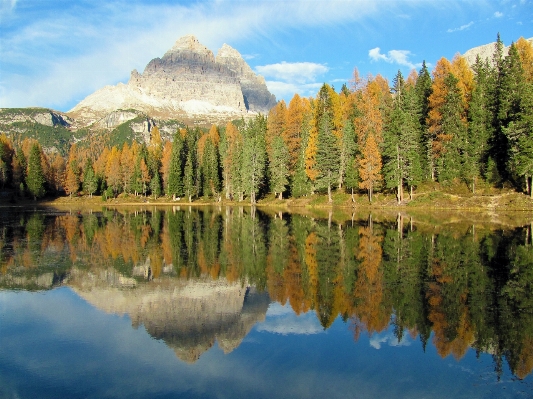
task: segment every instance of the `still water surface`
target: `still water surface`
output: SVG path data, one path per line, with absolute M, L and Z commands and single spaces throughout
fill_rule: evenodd
M 508 398 L 533 397 L 533 251 L 530 221 L 512 219 L 489 224 L 462 222 L 465 217 L 356 216 L 352 218 L 271 213 L 235 208 L 173 209 L 165 210 L 63 212 L 46 210 L 1 212 L 0 231 L 0 398 L 50 397 L 89 398 L 115 397 L 266 398 L 372 398 L 377 397 L 434 398 Z

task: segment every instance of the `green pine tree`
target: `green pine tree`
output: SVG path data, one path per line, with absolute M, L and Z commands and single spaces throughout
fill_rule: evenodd
M 220 163 L 217 148 L 209 136 L 206 141 L 204 150 L 201 170 L 202 170 L 203 195 L 214 198 L 219 196 L 220 190 Z
M 90 197 L 97 191 L 98 186 L 98 182 L 92 164 L 92 162 L 89 158 L 87 162 L 86 161 L 83 183 L 83 188 L 86 193 L 88 193 Z
M 45 179 L 43 170 L 41 162 L 41 150 L 39 144 L 34 144 L 31 148 L 30 154 L 28 162 L 28 172 L 26 180 L 28 190 L 35 200 L 44 196 L 46 192 L 45 187 Z
M 289 183 L 289 164 L 290 158 L 289 151 L 283 140 L 280 136 L 274 138 L 272 145 L 272 160 L 270 164 L 270 186 L 272 191 L 277 194 L 279 199 L 283 199 L 283 192 L 285 192 Z
M 247 123 L 243 132 L 244 140 L 243 147 L 243 155 L 241 167 L 241 174 L 243 181 L 243 187 L 245 192 L 249 194 L 251 204 L 255 204 L 262 188 L 265 183 L 267 164 L 267 159 L 265 139 L 266 129 L 266 120 L 261 114 Z
M 429 179 L 433 168 L 433 161 L 431 155 L 431 145 L 430 138 L 431 136 L 428 130 L 427 122 L 429 111 L 429 98 L 432 92 L 432 79 L 426 64 L 423 60 L 422 68 L 419 72 L 415 87 L 416 94 L 419 112 L 420 135 L 421 139 L 419 143 L 424 156 L 420 160 L 421 166 L 425 179 Z
M 168 182 L 166 194 L 173 197 L 173 199 L 184 194 L 183 185 L 183 166 L 184 164 L 183 159 L 184 141 L 179 131 L 178 130 L 174 136 L 172 146 Z
M 462 166 L 463 161 L 462 155 L 465 151 L 466 135 L 467 131 L 466 126 L 462 119 L 463 108 L 459 89 L 457 85 L 458 80 L 451 72 L 445 79 L 445 83 L 447 92 L 442 110 L 442 130 L 445 137 L 441 138 L 444 149 L 439 157 L 436 161 L 436 168 L 439 182 L 451 181 L 456 178 L 460 178 L 464 176 Z
M 487 61 L 482 62 L 478 56 L 473 67 L 475 84 L 468 110 L 468 135 L 464 157 L 464 172 L 467 183 L 472 189 L 472 192 L 475 193 L 477 179 L 481 176 L 487 176 L 487 165 L 489 154 L 489 142 L 492 135 L 492 122 L 493 118 L 491 109 L 489 80 L 490 78 L 490 67 Z
M 332 198 L 331 193 L 333 185 L 339 181 L 340 168 L 341 164 L 340 159 L 341 155 L 338 140 L 334 133 L 333 110 L 332 100 L 330 96 L 328 87 L 325 83 L 318 93 L 316 109 L 316 119 L 318 134 L 317 142 L 316 167 L 318 175 L 314 183 L 318 189 L 327 189 L 328 195 L 328 201 L 332 204 Z

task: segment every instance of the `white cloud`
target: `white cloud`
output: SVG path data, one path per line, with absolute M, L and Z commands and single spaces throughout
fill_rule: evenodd
M 462 31 L 471 27 L 474 23 L 475 22 L 471 21 L 467 24 L 463 25 L 458 28 L 451 28 L 447 30 L 448 33 L 452 33 L 458 31 Z
M 369 50 L 369 57 L 374 61 L 378 61 L 383 60 L 389 62 L 386 55 L 382 54 L 381 54 L 380 50 L 381 51 L 379 47 L 376 47 L 376 48 Z
M 330 70 L 326 65 L 309 62 L 302 62 L 290 63 L 283 61 L 279 63 L 255 67 L 257 72 L 264 76 L 291 83 L 303 84 L 315 81 L 317 77 L 326 73 Z
M 260 55 L 256 54 L 242 54 L 240 55 L 244 58 L 242 59 L 249 60 L 254 59 L 258 57 Z
M 504 14 L 501 12 L 498 11 L 494 13 L 494 17 L 497 18 L 501 18 Z
M 411 69 L 415 68 L 419 68 L 423 65 L 420 62 L 415 64 L 409 61 L 409 57 L 411 54 L 411 52 L 407 50 L 391 50 L 386 53 L 388 54 L 382 54 L 380 49 L 381 48 L 377 47 L 368 51 L 369 58 L 373 61 L 383 61 L 396 64 L 403 66 L 409 67 Z
M 323 333 L 325 332 L 321 325 L 314 312 L 309 312 L 299 316 L 296 315 L 289 305 L 283 306 L 277 303 L 274 303 L 269 306 L 267 313 L 265 322 L 261 323 L 256 326 L 257 331 L 285 335 L 289 335 L 293 334 L 300 335 L 309 335 Z
M 277 81 L 271 81 L 267 80 L 266 85 L 270 92 L 275 94 L 277 99 L 286 98 L 290 99 L 297 92 L 301 97 L 305 97 L 314 96 L 323 84 L 324 83 L 311 83 L 303 84 L 289 83 Z
M 375 334 L 371 337 L 369 342 L 372 347 L 379 350 L 384 342 L 389 346 L 397 347 L 400 346 L 410 346 L 411 342 L 408 337 L 404 335 L 404 336 L 399 343 L 398 340 L 392 333 L 388 332 L 381 334 Z

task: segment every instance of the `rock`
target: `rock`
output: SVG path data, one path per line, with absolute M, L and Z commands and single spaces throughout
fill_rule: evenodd
M 225 43 L 218 52 L 216 59 L 217 62 L 227 67 L 236 74 L 239 79 L 246 106 L 249 110 L 262 113 L 268 113 L 271 108 L 276 104 L 276 97 L 269 92 L 263 77 L 255 74 L 242 57 L 239 52 Z
M 113 128 L 123 123 L 133 119 L 138 116 L 136 113 L 127 111 L 114 111 L 109 114 L 98 122 L 100 126 L 106 128 Z
M 119 83 L 115 86 L 107 86 L 88 96 L 68 113 L 73 117 L 83 119 L 87 125 L 103 119 L 99 124 L 113 128 L 114 119 L 110 121 L 107 116 L 121 109 L 131 109 L 140 111 L 156 118 L 165 119 L 182 119 L 186 117 L 216 122 L 251 116 L 250 112 L 267 112 L 276 102 L 275 98 L 267 89 L 263 78 L 255 74 L 236 50 L 225 44 L 220 50 L 216 59 L 211 51 L 191 35 L 178 39 L 172 48 L 165 53 L 162 58 L 151 59 L 141 75 L 137 70 L 132 70 L 128 84 Z
M 470 66 L 474 65 L 476 61 L 478 54 L 480 58 L 483 61 L 487 59 L 492 63 L 492 59 L 494 54 L 496 42 L 491 43 L 476 47 L 468 50 L 462 55 Z M 503 57 L 507 56 L 510 46 L 503 47 Z M 533 44 L 533 38 L 529 38 L 528 41 Z

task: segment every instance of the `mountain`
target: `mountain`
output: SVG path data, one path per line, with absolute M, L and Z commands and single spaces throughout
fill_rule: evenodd
M 492 62 L 492 59 L 495 49 L 496 42 L 491 43 L 476 47 L 468 50 L 462 55 L 470 66 L 474 65 L 476 61 L 478 54 L 480 58 L 483 62 L 486 58 L 487 59 Z M 510 46 L 505 46 L 503 49 L 503 57 L 507 56 Z M 528 41 L 533 43 L 533 38 L 529 38 Z
M 165 53 L 163 57 L 152 59 L 141 74 L 134 69 L 127 84 L 120 83 L 115 86 L 107 86 L 88 96 L 66 114 L 85 126 L 101 122 L 108 115 L 119 110 L 137 110 L 158 119 L 176 119 L 201 124 L 219 123 L 247 116 L 257 112 L 268 113 L 269 109 L 276 104 L 276 99 L 268 90 L 263 78 L 255 74 L 237 51 L 225 43 L 216 56 L 193 36 L 184 36 L 176 41 L 173 47 Z

